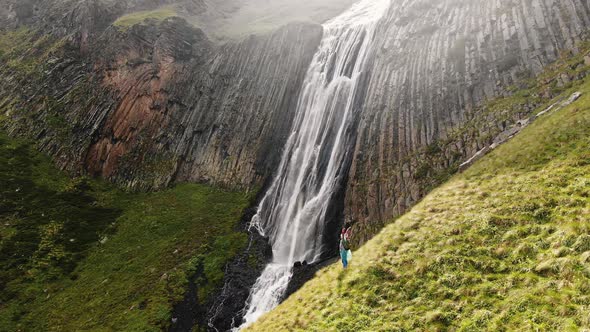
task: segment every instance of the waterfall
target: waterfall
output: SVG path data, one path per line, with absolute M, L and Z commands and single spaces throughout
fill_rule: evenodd
M 358 86 L 369 55 L 377 23 L 389 6 L 389 0 L 361 0 L 344 13 L 324 24 L 323 38 L 306 74 L 291 134 L 285 146 L 279 168 L 270 187 L 261 201 L 256 215 L 250 225 L 269 238 L 273 251 L 273 261 L 265 269 L 251 290 L 245 311 L 243 328 L 279 304 L 290 280 L 294 261 L 314 262 L 322 253 L 322 241 L 326 214 L 329 203 L 345 176 L 346 157 L 352 145 L 350 131 L 353 125 L 353 105 Z

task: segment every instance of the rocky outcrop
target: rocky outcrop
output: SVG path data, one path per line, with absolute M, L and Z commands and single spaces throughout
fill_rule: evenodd
M 186 145 L 181 146 L 186 153 L 179 169 L 178 180 L 211 180 L 228 184 L 249 186 L 253 184 L 260 184 L 272 173 L 280 155 L 280 148 L 288 137 L 301 84 L 305 72 L 321 36 L 321 28 L 316 25 L 289 25 L 265 38 L 252 37 L 238 44 L 224 46 L 206 67 L 212 77 L 193 87 L 203 94 L 198 99 L 192 112 L 182 118 L 188 125 L 183 126 Z
M 518 121 L 508 129 L 502 132 L 493 140 L 491 145 L 487 146 L 487 145 L 466 161 L 459 166 L 459 171 L 463 172 L 488 153 L 506 142 L 521 132 L 525 128 L 534 122 L 538 118 L 551 112 L 553 112 L 569 105 L 581 97 L 582 93 L 580 92 L 574 92 L 567 100 L 554 103 L 544 110 L 534 115 L 529 118 Z
M 109 67 L 99 71 L 105 73 L 102 83 L 116 94 L 117 105 L 110 112 L 102 107 L 99 114 L 91 113 L 91 118 L 106 118 L 88 152 L 85 163 L 92 173 L 121 182 L 131 181 L 133 187 L 160 187 L 172 181 L 205 181 L 231 186 L 249 187 L 261 184 L 270 173 L 278 157 L 276 146 L 281 146 L 289 130 L 294 106 L 302 76 L 318 42 L 321 31 L 317 25 L 290 25 L 265 37 L 253 37 L 236 44 L 227 44 L 218 49 L 212 47 L 203 34 L 194 34 L 192 30 L 180 31 L 167 20 L 157 31 L 129 31 L 121 41 L 116 53 L 105 56 Z
M 589 2 L 582 0 L 529 0 L 523 1 L 501 0 L 489 1 L 455 0 L 439 1 L 406 0 L 394 2 L 381 24 L 375 44 L 375 57 L 370 71 L 372 76 L 367 87 L 365 102 L 361 112 L 354 158 L 347 189 L 347 214 L 362 222 L 355 226 L 362 242 L 380 229 L 382 222 L 402 213 L 425 194 L 431 186 L 427 179 L 432 179 L 445 170 L 454 168 L 483 147 L 491 138 L 534 109 L 534 102 L 506 118 L 485 118 L 476 129 L 459 136 L 457 131 L 474 118 L 482 115 L 486 110 L 480 107 L 484 102 L 497 96 L 509 95 L 508 87 L 541 72 L 546 65 L 558 59 L 561 51 L 567 49 L 576 50 L 579 42 L 583 39 L 590 24 Z
M 271 174 L 289 130 L 302 78 L 321 36 L 321 26 L 313 24 L 291 24 L 265 35 L 250 37 L 242 41 L 218 46 L 210 42 L 203 32 L 189 25 L 181 18 L 172 18 L 159 22 L 151 20 L 124 30 L 111 25 L 98 35 L 96 27 L 88 36 L 97 36 L 95 41 L 77 33 L 77 38 L 68 37 L 66 43 L 57 35 L 48 36 L 32 32 L 28 37 L 30 57 L 35 59 L 35 80 L 31 81 L 31 74 L 7 64 L 1 66 L 3 85 L 0 98 L 6 100 L 1 109 L 12 119 L 7 126 L 10 132 L 38 138 L 41 148 L 55 156 L 60 166 L 73 172 L 87 172 L 136 189 L 162 188 L 174 180 L 208 182 L 235 187 L 250 188 L 259 186 Z M 42 38 L 52 40 L 40 50 L 44 57 L 32 53 Z

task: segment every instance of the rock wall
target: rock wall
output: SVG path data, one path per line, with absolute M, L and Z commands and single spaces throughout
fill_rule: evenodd
M 423 196 L 429 188 L 429 181 L 443 170 L 451 169 L 481 148 L 482 142 L 507 126 L 511 119 L 496 124 L 492 119 L 467 135 L 456 135 L 464 124 L 486 109 L 479 108 L 486 100 L 509 93 L 507 88 L 541 72 L 545 65 L 558 59 L 561 49 L 575 49 L 585 35 L 590 23 L 589 1 L 585 0 L 449 0 L 436 2 L 423 0 L 394 0 L 388 13 L 381 23 L 375 46 L 375 54 L 364 105 L 361 110 L 357 142 L 347 190 L 347 213 L 352 219 L 360 221 L 357 231 L 362 241 L 375 234 L 384 222 L 401 213 Z
M 260 185 L 271 172 L 280 154 L 280 148 L 289 131 L 294 106 L 303 74 L 321 35 L 321 29 L 314 25 L 289 25 L 267 36 L 249 38 L 239 43 L 227 44 L 220 48 L 213 48 L 202 33 L 197 35 L 191 30 L 181 31 L 166 21 L 160 28 L 161 33 L 132 31 L 122 39 L 116 54 L 107 56 L 109 66 L 100 71 L 104 73 L 102 84 L 115 91 L 117 104 L 108 114 L 86 157 L 86 165 L 93 174 L 125 182 L 130 180 L 133 187 L 160 187 L 172 181 L 203 181 L 236 187 L 248 187 Z M 100 109 L 92 118 L 102 118 L 106 110 Z M 200 46 L 190 48 L 188 44 Z
M 6 126 L 12 133 L 37 138 L 42 149 L 54 156 L 61 167 L 72 172 L 87 172 L 136 189 L 158 189 L 174 181 L 204 181 L 226 186 L 248 188 L 260 186 L 271 173 L 280 155 L 280 148 L 288 134 L 301 81 L 322 34 L 321 27 L 316 24 L 289 24 L 273 32 L 218 46 L 209 41 L 206 35 L 180 18 L 170 18 L 161 22 L 151 21 L 125 29 L 106 24 L 91 24 L 91 29 L 77 23 L 73 34 L 62 37 L 57 28 L 50 35 L 33 29 L 27 34 L 20 62 L 35 61 L 31 72 L 13 66 L 7 57 L 0 67 L 2 86 L 0 90 L 0 109 L 11 119 Z M 90 23 L 101 11 L 111 12 L 110 7 L 98 7 L 76 18 Z M 51 41 L 40 45 L 41 40 Z
M 9 64 L 6 57 L 0 64 L 0 113 L 12 119 L 4 126 L 14 133 L 38 139 L 42 149 L 56 157 L 57 164 L 73 172 L 87 172 L 136 189 L 155 189 L 176 181 L 207 181 L 222 185 L 246 188 L 259 187 L 271 176 L 289 130 L 302 79 L 322 34 L 320 25 L 298 23 L 222 45 L 181 18 L 145 22 L 125 30 L 111 25 L 123 13 L 172 4 L 187 18 L 199 16 L 200 11 L 216 12 L 222 2 L 155 0 L 69 0 L 57 1 L 23 0 L 0 0 L 0 30 L 9 31 L 20 25 L 32 30 L 25 40 L 30 47 L 19 49 L 18 56 L 25 63 L 24 70 Z M 510 87 L 541 72 L 547 64 L 557 60 L 562 50 L 576 49 L 590 25 L 590 6 L 587 0 L 445 0 L 436 2 L 423 0 L 395 0 L 379 26 L 363 101 L 358 106 L 358 131 L 346 193 L 346 214 L 357 222 L 358 239 L 362 242 L 379 230 L 383 223 L 407 209 L 495 136 L 538 106 L 534 99 L 517 111 L 491 113 L 485 108 L 486 100 L 510 94 Z M 561 78 L 559 84 L 567 84 L 567 78 Z M 35 65 L 29 59 L 40 59 Z

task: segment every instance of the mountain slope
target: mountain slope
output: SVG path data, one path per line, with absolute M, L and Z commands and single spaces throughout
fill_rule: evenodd
M 586 39 L 590 14 L 587 0 L 538 0 L 516 1 L 507 0 L 489 1 L 457 0 L 430 1 L 426 0 L 394 1 L 382 23 L 375 42 L 375 61 L 367 71 L 371 73 L 358 124 L 357 140 L 346 192 L 346 214 L 359 221 L 354 229 L 363 241 L 369 239 L 379 231 L 385 222 L 404 213 L 431 190 L 433 182 L 440 184 L 438 178 L 450 172 L 467 157 L 478 151 L 488 135 L 529 115 L 526 108 L 521 108 L 519 114 L 503 114 L 499 116 L 483 118 L 482 125 L 464 131 L 471 121 L 481 115 L 480 108 L 489 99 L 510 95 L 510 87 L 518 84 L 523 79 L 532 79 L 550 64 L 560 59 L 560 54 L 566 50 L 577 50 L 581 41 Z M 527 101 L 534 110 L 536 100 L 532 98 Z M 564 73 L 565 82 L 576 78 Z M 563 80 L 557 77 L 550 79 L 557 83 Z M 545 94 L 555 96 L 550 88 Z M 463 130 L 463 135 L 454 134 Z
M 202 311 L 221 284 L 226 263 L 247 245 L 247 235 L 238 231 L 237 226 L 244 209 L 249 203 L 249 195 L 241 192 L 231 192 L 194 184 L 185 184 L 157 193 L 126 193 L 102 182 L 81 178 L 71 179 L 55 168 L 50 159 L 37 152 L 35 146 L 27 141 L 11 139 L 0 131 L 0 331 L 68 331 L 95 330 L 158 331 L 170 324 L 173 306 L 184 298 L 190 277 L 197 294 L 195 299 Z
M 326 268 L 280 306 L 251 327 L 248 331 L 380 331 L 425 330 L 495 331 L 510 330 L 577 330 L 590 327 L 588 312 L 590 300 L 590 160 L 590 82 L 587 78 L 582 85 L 563 93 L 562 98 L 577 90 L 584 94 L 580 99 L 567 107 L 541 117 L 512 140 L 498 148 L 467 171 L 432 192 L 408 213 L 386 227 L 372 240 L 355 252 L 350 269 L 344 271 L 338 263 Z

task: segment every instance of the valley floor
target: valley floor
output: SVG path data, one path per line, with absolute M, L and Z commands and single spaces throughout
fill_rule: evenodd
M 48 158 L 38 153 L 32 143 L 0 134 L 0 331 L 158 331 L 170 325 L 173 304 L 180 301 L 186 292 L 189 277 L 197 273 L 198 302 L 205 303 L 222 281 L 224 265 L 247 244 L 247 235 L 236 230 L 243 211 L 250 203 L 249 195 L 239 192 L 231 192 L 200 185 L 186 184 L 156 193 L 128 193 L 99 181 L 86 178 L 71 179 L 56 169 Z

